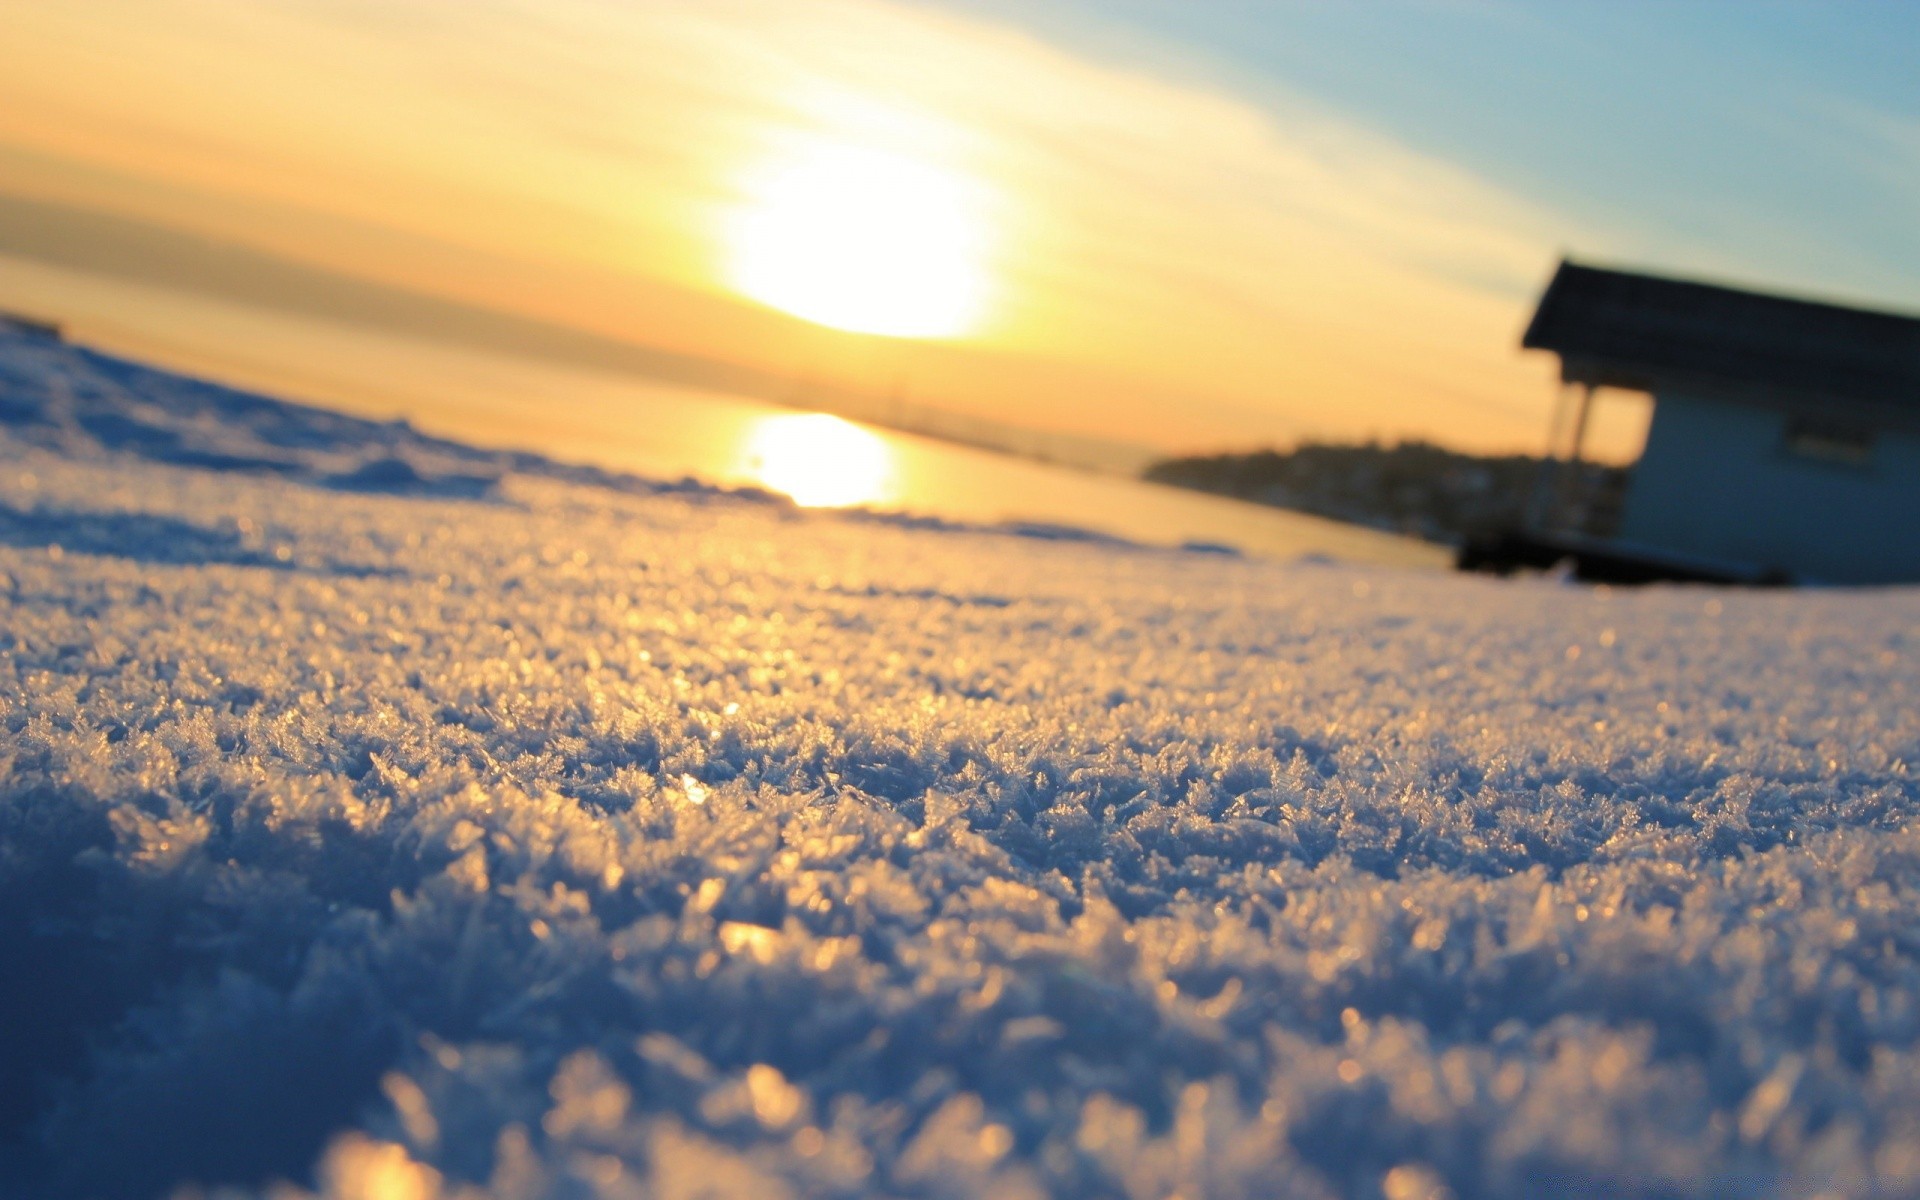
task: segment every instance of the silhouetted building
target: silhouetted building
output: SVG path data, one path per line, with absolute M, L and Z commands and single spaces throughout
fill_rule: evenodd
M 1626 388 L 1651 394 L 1655 406 L 1642 459 L 1633 469 L 1621 509 L 1596 530 L 1596 515 L 1549 480 L 1537 501 L 1536 533 L 1568 537 L 1620 557 L 1681 568 L 1653 573 L 1736 579 L 1770 577 L 1842 583 L 1920 581 L 1920 318 L 1568 263 L 1562 264 L 1541 300 L 1522 346 L 1556 352 L 1568 388 L 1556 410 L 1554 442 L 1563 459 L 1578 462 L 1595 387 Z

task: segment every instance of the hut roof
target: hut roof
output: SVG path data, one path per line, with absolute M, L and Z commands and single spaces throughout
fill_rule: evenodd
M 1585 265 L 1563 262 L 1543 296 L 1521 344 L 1559 353 L 1567 379 L 1648 389 L 1676 380 L 1704 383 L 1736 399 L 1744 392 L 1758 403 L 1788 395 L 1889 405 L 1920 412 L 1920 318 Z

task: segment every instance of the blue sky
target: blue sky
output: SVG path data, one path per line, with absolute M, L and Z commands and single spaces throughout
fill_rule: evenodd
M 1306 98 L 1419 151 L 1451 162 L 1564 218 L 1574 253 L 1920 309 L 1920 3 L 1643 2 L 1575 3 L 1534 0 L 1431 0 L 1409 3 L 1279 3 L 1250 0 L 953 0 L 951 6 L 1023 26 L 1047 41 L 1196 78 L 1249 100 Z

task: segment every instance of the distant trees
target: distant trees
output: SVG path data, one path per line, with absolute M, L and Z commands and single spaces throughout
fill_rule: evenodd
M 1527 455 L 1475 456 L 1415 440 L 1392 445 L 1305 442 L 1289 451 L 1266 449 L 1247 453 L 1171 458 L 1152 463 L 1142 474 L 1149 480 L 1450 543 L 1522 524 L 1541 486 L 1543 459 Z M 1598 535 L 1611 532 L 1627 479 L 1627 468 L 1581 463 L 1565 492 L 1581 507 L 1572 523 Z

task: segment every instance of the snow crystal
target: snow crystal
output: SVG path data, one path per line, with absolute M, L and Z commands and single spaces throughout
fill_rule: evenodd
M 408 430 L 243 396 L 53 344 L 0 341 L 0 912 L 0 1195 L 157 1195 L 187 1184 L 353 1200 L 479 1196 L 1659 1196 L 1920 1194 L 1920 655 L 1920 593 L 1595 589 L 1135 547 L 1025 526 L 1010 531 L 803 513 L 767 497 L 645 481 L 440 443 Z

